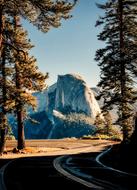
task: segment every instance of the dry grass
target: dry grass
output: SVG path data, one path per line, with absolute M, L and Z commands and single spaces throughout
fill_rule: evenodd
M 16 153 L 13 153 L 13 150 L 16 146 L 17 142 L 14 140 L 10 140 L 6 142 L 6 145 L 5 154 L 2 155 L 1 158 L 14 158 L 30 156 L 35 156 L 62 155 L 79 153 L 84 152 L 95 152 L 100 151 L 106 148 L 106 146 L 108 146 L 112 144 L 116 144 L 116 142 L 105 140 L 83 140 L 70 138 L 72 139 L 66 138 L 68 139 L 50 140 L 26 140 L 26 147 L 25 149 L 21 151 L 17 151 Z

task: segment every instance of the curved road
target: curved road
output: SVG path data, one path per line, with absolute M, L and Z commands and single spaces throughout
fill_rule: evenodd
M 96 158 L 100 154 L 101 150 L 98 152 L 84 153 L 80 153 L 75 155 L 57 156 L 59 155 L 53 156 L 29 157 L 16 159 L 9 163 L 4 171 L 3 180 L 4 183 L 5 181 L 6 189 L 0 188 L 0 190 L 36 190 L 34 189 L 41 190 L 46 190 L 57 189 L 64 190 L 65 188 L 69 189 L 72 188 L 76 190 L 85 190 L 89 189 L 96 190 L 133 190 L 137 189 L 137 177 L 124 174 L 108 168 L 98 162 Z M 5 160 L 2 161 L 5 162 Z
M 120 172 L 113 170 L 110 168 L 99 164 L 96 159 L 99 153 L 84 153 L 84 154 L 68 156 L 64 157 L 61 158 L 61 165 L 63 169 L 76 176 L 81 178 L 82 179 L 92 183 L 103 188 L 105 190 L 136 190 L 137 188 L 137 176 L 134 176 L 130 175 Z
M 55 169 L 53 165 L 53 160 L 57 157 L 55 156 L 47 156 L 45 157 L 40 157 L 22 158 L 18 159 L 10 164 L 6 170 L 4 175 L 5 179 L 5 183 L 7 190 L 49 190 L 53 189 L 64 190 L 65 188 L 69 189 L 82 190 L 87 190 L 88 188 L 83 185 L 76 182 L 67 178 L 62 175 Z

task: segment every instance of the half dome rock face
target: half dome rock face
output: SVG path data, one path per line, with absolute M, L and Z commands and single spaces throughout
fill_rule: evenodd
M 48 88 L 48 91 L 47 89 L 45 98 L 46 102 L 46 109 L 45 109 L 48 116 L 51 121 L 52 121 L 52 117 L 53 111 L 55 107 L 55 103 L 56 89 L 57 83 L 54 84 Z
M 82 77 L 76 74 L 67 74 L 65 75 L 59 75 L 58 78 L 56 85 L 56 90 L 54 89 L 55 96 L 51 96 L 55 98 L 55 100 L 54 109 L 59 111 L 63 113 L 75 112 L 80 113 L 85 113 L 85 114 L 94 118 L 96 117 L 97 113 L 100 113 L 100 109 L 98 104 L 91 89 L 87 86 L 86 82 L 84 81 Z M 49 110 L 51 114 L 51 110 L 50 106 L 53 101 L 53 99 L 51 103 L 50 98 L 49 101 L 47 103 L 48 110 Z M 50 94 L 50 89 L 48 94 L 49 96 Z

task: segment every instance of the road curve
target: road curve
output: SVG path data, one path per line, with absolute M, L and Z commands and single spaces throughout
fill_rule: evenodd
M 102 190 L 104 189 L 100 186 L 96 185 L 93 183 L 89 182 L 86 180 L 82 179 L 82 172 L 81 175 L 79 177 L 72 172 L 73 173 L 66 171 L 68 170 L 63 169 L 65 168 L 61 166 L 65 164 L 64 160 L 65 161 L 69 159 L 68 155 L 66 158 L 66 156 L 62 156 L 60 157 L 56 157 L 58 158 L 54 159 L 53 164 L 57 171 L 68 178 L 80 183 L 81 184 L 82 184 L 87 187 L 93 190 Z M 85 177 L 87 177 L 91 178 L 91 175 L 90 177 L 85 175 Z
M 84 147 L 87 149 L 84 153 L 80 153 L 76 155 L 68 155 L 59 157 L 58 155 L 50 156 L 35 157 L 23 158 L 16 159 L 6 166 L 4 168 L 0 173 L 2 181 L 0 183 L 0 190 L 12 190 L 10 189 L 19 190 L 28 190 L 32 189 L 35 190 L 54 189 L 56 188 L 61 190 L 66 188 L 72 188 L 76 190 L 85 190 L 89 189 L 96 190 L 133 190 L 137 189 L 136 180 L 137 180 L 136 176 L 128 176 L 121 172 L 120 173 L 110 168 L 108 168 L 104 165 L 99 160 L 103 153 L 97 152 L 87 152 L 88 147 Z
M 29 189 L 38 190 L 42 190 L 47 189 L 45 190 L 58 189 L 63 190 L 67 187 L 67 189 L 72 188 L 76 190 L 85 190 L 90 189 L 84 186 L 84 185 L 77 182 L 69 179 L 60 174 L 54 167 L 53 164 L 53 160 L 57 157 L 55 156 L 47 156 L 45 157 L 37 157 L 23 158 L 17 159 L 11 163 L 9 164 L 4 173 L 5 190 L 31 190 Z
M 94 184 L 101 187 L 105 190 L 133 190 L 137 189 L 137 176 L 135 175 L 131 175 L 121 171 L 110 168 L 106 166 L 99 161 L 98 161 L 100 153 L 84 153 L 86 154 L 74 155 L 62 157 L 60 162 L 63 169 L 70 173 L 71 174 L 81 179 L 85 180 L 90 183 Z

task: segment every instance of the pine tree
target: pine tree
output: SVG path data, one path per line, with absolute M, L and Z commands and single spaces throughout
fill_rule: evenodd
M 99 112 L 96 116 L 94 123 L 94 124 L 97 128 L 97 133 L 104 134 L 104 130 L 105 124 L 104 120 Z
M 106 46 L 104 48 L 97 50 L 96 55 L 96 61 L 99 61 L 99 66 L 101 70 L 101 79 L 98 86 L 100 86 L 102 91 L 101 95 L 104 99 L 104 105 L 103 110 L 111 110 L 115 104 L 118 109 L 118 113 L 119 117 L 118 121 L 122 128 L 123 132 L 123 138 L 124 142 L 128 142 L 130 134 L 132 130 L 132 126 L 131 119 L 133 112 L 133 106 L 132 106 L 135 102 L 137 98 L 136 92 L 134 88 L 135 80 L 134 80 L 137 75 L 137 69 L 136 65 L 137 59 L 137 27 L 136 29 L 137 21 L 137 2 L 134 0 L 109 0 L 104 4 L 96 4 L 100 9 L 104 10 L 105 14 L 103 17 L 100 17 L 96 24 L 96 26 L 102 25 L 103 27 L 102 32 L 98 35 L 98 39 L 105 42 Z
M 0 81 L 1 85 L 0 92 L 0 153 L 2 154 L 4 150 L 6 132 L 8 128 L 7 113 L 9 113 L 10 112 L 13 105 L 13 101 L 9 99 L 10 93 L 12 93 L 12 87 L 11 89 L 12 83 L 10 80 L 11 75 L 12 71 L 9 64 L 10 50 L 10 46 L 7 46 L 8 36 L 7 38 L 9 31 L 10 33 L 10 25 L 9 18 L 3 16 L 2 21 L 3 19 L 2 26 L 3 24 L 1 32 L 2 30 L 3 43 L 1 51 L 0 64 Z
M 63 1 L 41 0 L 24 0 L 26 1 L 18 0 L 4 0 L 0 1 L 0 62 L 1 60 L 0 67 L 4 61 L 5 58 L 3 53 L 7 51 L 7 49 L 3 51 L 5 47 L 11 48 L 15 52 L 20 54 L 15 58 L 19 59 L 22 57 L 21 52 L 24 54 L 22 50 L 17 46 L 14 46 L 13 39 L 11 40 L 10 34 L 8 37 L 9 37 L 5 42 L 4 38 L 4 34 L 3 32 L 5 29 L 3 17 L 9 16 L 13 19 L 15 15 L 18 17 L 22 17 L 28 20 L 41 31 L 46 32 L 52 27 L 59 27 L 61 24 L 61 19 L 67 19 L 71 17 L 70 12 L 76 3 L 77 0 L 73 0 L 75 1 L 72 3 L 67 2 L 69 1 Z M 45 80 L 40 72 L 36 72 L 37 68 L 38 67 L 33 65 L 33 71 L 35 71 L 35 76 L 33 73 L 33 82 L 26 79 L 27 83 L 31 84 L 33 87 L 33 89 L 41 89 L 43 85 L 43 80 Z M 9 105 L 7 109 L 11 110 L 12 109 L 14 105 L 14 101 L 12 102 L 13 95 L 11 93 L 10 98 L 8 98 Z M 20 75 L 18 75 L 19 67 L 19 63 L 17 63 L 18 61 L 15 62 L 16 74 L 16 80 L 20 78 Z M 4 99 L 4 93 L 6 93 L 6 98 L 7 94 L 7 87 L 3 86 L 1 91 L 3 95 L 2 99 Z M 1 109 L 2 117 L 3 117 L 5 118 L 6 116 L 6 111 L 3 110 L 5 109 Z M 16 86 L 19 90 L 21 86 L 19 81 L 17 80 L 16 81 Z M 29 60 L 31 63 L 37 61 L 33 58 L 29 58 L 28 58 L 27 54 L 26 56 Z M 20 109 L 17 110 L 22 110 L 21 107 L 22 107 L 20 103 L 16 99 L 16 109 L 18 104 L 20 104 Z M 34 98 L 30 95 L 28 99 L 29 99 L 29 101 L 33 102 Z M 2 138 L 4 143 L 5 136 L 5 133 L 2 133 Z M 20 122 L 22 119 L 22 114 L 20 114 Z M 19 147 L 23 147 L 23 137 L 22 140 L 22 145 Z M 13 62 L 10 59 L 9 62 Z M 1 121 L 4 121 L 3 120 L 1 117 Z M 10 90 L 10 92 L 12 88 L 11 86 Z M 38 88 L 38 84 L 39 82 L 39 86 Z M 11 103 L 12 106 L 10 106 Z M 6 80 L 6 75 L 5 78 Z M 3 127 L 3 122 L 2 125 Z
M 110 135 L 110 134 L 112 130 L 112 119 L 111 115 L 108 111 L 103 114 L 105 122 L 105 126 L 104 131 L 105 129 L 105 134 Z
M 24 125 L 24 121 L 26 116 L 27 106 L 32 106 L 34 109 L 36 106 L 36 100 L 33 96 L 31 92 L 39 90 L 42 90 L 45 86 L 45 80 L 48 76 L 47 74 L 43 75 L 38 69 L 35 58 L 31 56 L 29 56 L 29 50 L 33 47 L 30 43 L 30 40 L 27 39 L 27 32 L 23 30 L 23 29 L 20 23 L 20 17 L 16 16 L 14 18 L 13 37 L 12 42 L 14 46 L 18 51 L 17 51 L 13 49 L 12 54 L 13 59 L 12 59 L 15 70 L 15 74 L 13 76 L 13 80 L 15 83 L 14 95 L 15 105 L 15 112 L 17 116 L 18 134 L 18 144 L 16 148 L 21 149 L 25 148 L 25 144 Z

